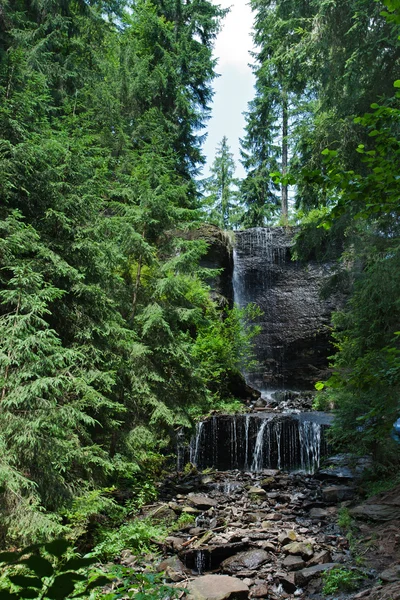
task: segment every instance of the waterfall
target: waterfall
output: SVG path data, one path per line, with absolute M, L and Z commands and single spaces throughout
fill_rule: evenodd
M 213 468 L 221 471 L 233 469 L 259 471 L 267 468 L 311 472 L 318 468 L 321 458 L 328 452 L 325 432 L 330 423 L 329 418 L 313 413 L 300 413 L 296 404 L 298 414 L 280 413 L 267 413 L 266 405 L 286 401 L 292 391 L 298 396 L 301 389 L 311 390 L 319 369 L 326 369 L 329 352 L 328 333 L 332 304 L 320 299 L 321 284 L 329 274 L 329 267 L 310 262 L 305 266 L 290 259 L 294 231 L 283 228 L 257 228 L 236 232 L 236 242 L 233 253 L 233 280 L 234 301 L 241 308 L 252 302 L 259 306 L 263 314 L 257 321 L 260 326 L 260 333 L 253 342 L 258 366 L 255 372 L 245 374 L 247 382 L 261 392 L 261 398 L 266 404 L 257 407 L 264 411 L 232 416 L 216 415 L 199 423 L 189 445 L 178 443 L 178 469 L 189 459 L 198 469 Z
M 190 462 L 195 465 L 199 463 L 199 453 L 201 446 L 201 440 L 204 429 L 204 420 L 196 424 L 196 433 L 193 437 L 190 444 Z
M 246 413 L 245 420 L 245 451 L 244 468 L 247 469 L 249 468 L 249 462 L 248 458 L 249 456 L 249 435 L 250 415 Z
M 251 471 L 257 472 L 261 470 L 263 465 L 264 445 L 264 433 L 267 423 L 266 419 L 262 424 L 258 432 L 255 445 L 253 461 L 251 467 Z
M 190 442 L 188 459 L 199 469 L 214 468 L 223 471 L 237 469 L 258 472 L 265 468 L 274 468 L 295 471 L 313 472 L 319 465 L 321 457 L 327 455 L 327 447 L 325 432 L 331 421 L 331 416 L 321 413 L 285 414 L 267 414 L 247 413 L 249 414 L 232 416 L 226 415 L 214 416 L 198 424 L 194 435 Z
M 321 424 L 314 422 L 305 421 L 305 422 L 299 424 L 299 432 L 301 452 L 301 467 L 303 471 L 312 473 L 320 464 L 321 444 Z

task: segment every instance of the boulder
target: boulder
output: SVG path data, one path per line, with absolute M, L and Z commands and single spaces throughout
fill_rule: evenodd
M 256 569 L 270 559 L 270 555 L 263 549 L 254 549 L 244 552 L 242 552 L 224 560 L 221 564 L 221 569 L 225 572 L 231 573 L 239 571 L 243 569 Z
M 312 558 L 313 554 L 314 554 L 312 544 L 304 542 L 293 542 L 286 545 L 282 548 L 284 552 L 293 555 L 300 555 L 303 559 L 308 559 Z
M 183 580 L 190 572 L 181 561 L 177 556 L 173 556 L 166 559 L 161 562 L 157 567 L 157 572 L 165 572 L 166 577 L 174 582 L 178 582 Z
M 328 550 L 324 550 L 312 556 L 312 559 L 307 562 L 307 567 L 310 567 L 321 564 L 325 564 L 331 562 L 331 555 L 329 551 Z
M 288 555 L 283 561 L 282 565 L 287 568 L 291 571 L 293 571 L 304 568 L 305 567 L 305 563 L 301 557 L 292 555 Z
M 323 573 L 339 566 L 337 563 L 326 563 L 324 564 L 316 565 L 312 567 L 308 567 L 299 571 L 294 573 L 294 579 L 296 586 L 301 587 L 305 586 L 312 578 L 320 575 Z
M 264 496 L 266 495 L 266 491 L 259 487 L 253 486 L 249 488 L 248 493 L 251 495 Z
M 262 584 L 258 584 L 251 588 L 251 597 L 254 598 L 267 598 L 268 596 L 268 586 L 264 583 Z
M 330 516 L 331 512 L 327 509 L 321 508 L 312 508 L 309 513 L 310 518 L 314 520 L 325 519 L 326 519 Z
M 349 511 L 352 516 L 359 519 L 376 521 L 378 522 L 382 522 L 394 520 L 400 518 L 400 508 L 397 506 L 386 504 L 371 504 L 365 503 L 354 508 Z
M 398 564 L 392 566 L 380 573 L 379 578 L 380 579 L 385 583 L 391 583 L 395 582 L 400 581 L 400 565 Z
M 277 575 L 278 579 L 284 590 L 286 592 L 289 594 L 295 593 L 297 586 L 295 582 L 295 578 L 294 573 L 288 573 L 286 574 L 282 573 L 278 573 Z
M 190 582 L 188 586 L 188 600 L 223 600 L 227 599 L 234 600 L 246 600 L 249 596 L 249 587 L 239 579 L 225 575 L 204 575 Z
M 278 536 L 278 542 L 282 545 L 284 545 L 289 544 L 295 541 L 297 541 L 297 537 L 296 532 L 292 530 L 288 530 Z
M 199 509 L 206 510 L 210 508 L 214 508 L 218 506 L 218 502 L 215 500 L 204 495 L 189 494 L 188 499 L 189 502 Z
M 322 489 L 322 497 L 325 502 L 330 503 L 338 503 L 342 501 L 349 500 L 353 498 L 355 494 L 355 488 L 348 486 L 338 486 L 332 486 L 326 487 Z

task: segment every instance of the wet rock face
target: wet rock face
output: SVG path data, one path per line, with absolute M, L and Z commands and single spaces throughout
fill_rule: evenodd
M 262 330 L 256 341 L 257 357 L 262 367 L 253 379 L 258 388 L 293 385 L 306 388 L 327 375 L 328 362 L 327 358 L 332 352 L 329 340 L 329 329 L 332 313 L 344 300 L 340 297 L 331 297 L 327 300 L 322 300 L 320 296 L 321 289 L 333 272 L 334 265 L 309 262 L 305 265 L 292 260 L 293 230 L 288 232 L 285 228 L 256 228 L 236 233 L 236 246 L 234 252 L 234 274 L 233 278 L 235 301 L 242 306 L 250 302 L 256 303 L 264 313 L 260 320 Z

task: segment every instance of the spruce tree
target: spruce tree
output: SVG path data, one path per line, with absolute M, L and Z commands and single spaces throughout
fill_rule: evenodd
M 207 212 L 207 219 L 214 223 L 225 230 L 235 228 L 239 220 L 238 216 L 239 208 L 239 194 L 238 190 L 239 182 L 234 176 L 235 172 L 235 166 L 234 159 L 229 147 L 227 138 L 225 135 L 217 148 L 215 158 L 211 167 L 211 175 L 204 182 L 204 187 L 205 205 Z

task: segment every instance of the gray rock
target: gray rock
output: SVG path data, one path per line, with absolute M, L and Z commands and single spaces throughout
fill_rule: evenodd
M 264 496 L 266 495 L 266 491 L 259 487 L 253 486 L 249 488 L 248 492 L 250 495 L 253 494 L 259 496 Z
M 293 542 L 282 547 L 284 552 L 293 555 L 300 555 L 303 559 L 308 559 L 312 558 L 313 554 L 314 554 L 312 544 L 303 542 Z
M 282 545 L 284 545 L 289 544 L 297 540 L 297 536 L 295 531 L 293 530 L 288 530 L 278 536 L 278 542 Z
M 236 578 L 225 575 L 206 575 L 200 577 L 189 583 L 188 588 L 188 600 L 246 600 L 249 596 L 249 587 L 240 580 Z
M 379 576 L 379 579 L 386 583 L 391 583 L 395 582 L 400 581 L 400 565 L 398 564 L 385 569 Z
M 324 550 L 314 555 L 312 559 L 307 562 L 307 567 L 311 567 L 320 564 L 325 564 L 331 562 L 331 555 L 329 551 L 328 550 Z
M 224 572 L 232 573 L 244 569 L 242 568 L 251 569 L 257 569 L 261 565 L 270 560 L 270 556 L 264 549 L 254 549 L 249 551 L 239 553 L 225 560 L 221 563 L 221 567 Z
M 293 573 L 289 573 L 285 574 L 281 573 L 282 574 L 277 574 L 278 579 L 282 586 L 285 591 L 286 592 L 290 594 L 294 593 L 296 590 L 297 586 L 295 582 L 295 574 Z
M 324 519 L 328 518 L 330 514 L 331 514 L 329 510 L 321 508 L 312 508 L 309 513 L 310 518 L 315 519 Z
M 354 508 L 349 511 L 351 515 L 356 518 L 375 521 L 379 522 L 383 522 L 398 519 L 400 516 L 400 508 L 397 506 L 381 504 L 371 504 L 365 503 Z
M 161 562 L 157 567 L 157 572 L 165 572 L 165 574 L 171 581 L 176 582 L 183 581 L 190 572 L 181 561 L 177 556 L 173 556 L 166 559 Z
M 355 490 L 353 487 L 345 486 L 330 486 L 322 489 L 322 496 L 324 501 L 328 503 L 337 503 L 342 501 L 349 500 L 353 498 L 355 494 Z
M 254 598 L 267 598 L 268 596 L 268 587 L 264 582 L 263 584 L 259 584 L 252 587 L 251 592 L 251 597 Z
M 303 559 L 301 557 L 292 555 L 288 555 L 283 561 L 283 566 L 287 568 L 291 571 L 293 570 L 293 571 L 304 568 L 305 567 L 305 563 Z
M 217 507 L 219 503 L 215 500 L 204 495 L 189 494 L 188 499 L 188 501 L 196 507 L 196 508 L 205 510 L 210 508 Z
M 305 586 L 312 578 L 320 575 L 323 573 L 339 566 L 337 563 L 326 563 L 324 564 L 316 565 L 312 567 L 309 567 L 294 573 L 294 579 L 296 586 L 301 587 Z

